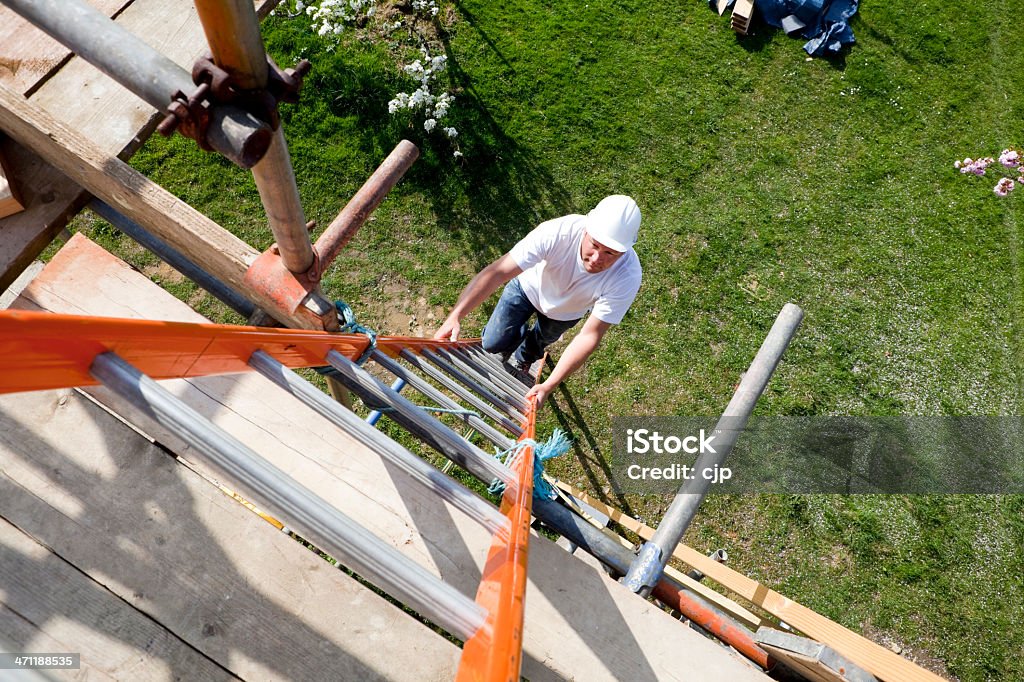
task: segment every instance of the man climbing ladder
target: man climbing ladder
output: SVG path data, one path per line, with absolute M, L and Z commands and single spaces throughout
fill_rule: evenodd
M 538 408 L 550 392 L 585 362 L 600 344 L 610 326 L 620 323 L 636 296 L 641 283 L 642 269 L 634 249 L 642 216 L 635 201 L 626 195 L 613 195 L 605 198 L 586 215 L 571 214 L 541 223 L 508 252 L 484 268 L 470 282 L 433 338 L 458 340 L 461 330 L 461 321 L 502 285 L 506 286 L 484 330 L 482 344 L 486 351 L 503 355 L 519 373 L 528 372 L 531 365 L 543 356 L 545 348 L 578 323 L 588 312 L 592 313 L 560 358 L 547 380 L 533 387 L 526 397 L 536 396 Z M 528 328 L 527 323 L 534 314 L 537 320 Z

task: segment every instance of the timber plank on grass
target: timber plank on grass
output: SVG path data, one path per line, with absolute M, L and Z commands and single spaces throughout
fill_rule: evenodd
M 491 538 L 485 530 L 458 511 L 412 483 L 407 476 L 259 376 L 248 374 L 162 383 L 168 389 L 324 499 L 469 596 L 474 596 Z M 524 637 L 524 675 L 530 679 L 645 680 L 726 679 L 737 682 L 768 679 L 742 660 L 688 628 L 543 537 L 531 537 Z M 15 307 L 38 307 L 59 312 L 97 314 L 125 314 L 132 308 L 158 319 L 189 321 L 200 319 L 197 313 L 95 245 L 76 237 L 46 268 L 27 289 Z M 150 433 L 185 459 L 198 460 L 169 433 Z M 101 391 L 89 391 L 107 401 L 111 397 Z
M 158 120 L 155 111 L 140 99 L 79 57 L 72 57 L 58 70 L 48 69 L 40 72 L 44 81 L 32 84 L 30 101 L 113 157 L 127 160 L 151 134 Z M 13 176 L 23 190 L 25 211 L 0 220 L 0 292 L 8 286 L 86 204 L 90 197 L 74 182 L 30 151 L 8 140 L 0 150 L 8 154 Z M 122 0 L 96 0 L 95 4 L 106 4 L 110 14 L 123 9 L 115 20 L 190 73 L 193 61 L 209 49 L 193 4 L 188 0 L 136 0 L 128 5 Z M 264 16 L 276 3 L 272 0 L 258 0 L 255 4 L 259 15 Z M 12 56 L 9 63 L 19 65 L 19 73 L 26 74 L 28 60 Z M 0 62 L 0 87 L 17 84 L 13 77 L 3 78 L 3 62 Z M 6 15 L 7 9 L 0 6 L 0 26 Z M 14 92 L 25 93 L 29 87 L 13 87 Z M 60 62 L 66 59 L 67 51 L 63 50 Z
M 129 627 L 90 615 L 100 608 L 97 594 L 104 591 L 137 610 L 220 667 L 244 679 L 382 679 L 419 680 L 450 679 L 455 673 L 460 649 L 239 504 L 77 391 L 46 391 L 0 397 L 0 514 L 95 583 L 93 589 L 61 596 L 65 585 L 43 571 L 53 560 L 20 556 L 12 558 L 24 580 L 12 584 L 6 571 L 0 595 L 24 609 L 29 589 L 54 593 L 53 599 L 41 599 L 31 620 L 54 638 L 69 619 L 79 631 L 91 629 L 97 641 L 111 640 L 111 662 L 100 645 L 93 646 L 97 668 L 129 659 L 138 642 Z M 156 652 L 177 674 L 176 652 Z M 202 675 L 185 675 L 182 679 L 207 679 Z M 117 674 L 118 679 L 134 679 L 133 675 Z
M 830 647 L 885 682 L 945 682 L 942 677 L 926 669 L 789 598 L 680 542 L 672 553 L 673 557 L 704 573 L 707 578 L 719 584 L 809 636 Z M 654 535 L 655 529 L 560 481 L 560 487 L 596 508 L 621 526 L 648 540 Z
M 4 576 L 0 596 L 0 631 L 4 645 L 11 653 L 40 654 L 80 654 L 80 670 L 51 670 L 47 673 L 56 679 L 155 680 L 185 679 L 218 681 L 236 678 L 207 658 L 58 555 L 4 519 L 0 517 L 0 575 Z

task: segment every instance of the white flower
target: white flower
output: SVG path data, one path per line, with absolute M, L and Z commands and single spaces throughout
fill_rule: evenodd
M 457 159 L 462 157 L 463 155 L 460 150 L 455 150 L 453 153 L 453 157 Z
M 436 120 L 432 118 L 429 118 L 424 121 L 424 128 L 427 133 L 431 133 L 437 124 Z
M 445 127 L 443 130 L 448 138 L 453 139 L 458 136 L 458 131 L 453 127 Z

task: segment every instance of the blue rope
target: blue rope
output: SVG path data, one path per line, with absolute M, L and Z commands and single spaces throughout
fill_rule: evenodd
M 534 451 L 534 466 L 533 477 L 535 497 L 552 500 L 556 498 L 557 494 L 544 475 L 544 462 L 566 453 L 570 449 L 572 442 L 561 428 L 555 428 L 551 437 L 545 442 L 539 445 L 534 439 L 523 439 L 504 451 L 496 453 L 495 457 L 510 467 L 512 460 L 519 455 L 524 447 L 532 447 Z M 498 479 L 494 479 L 487 491 L 498 496 L 504 492 L 506 484 Z
M 354 312 L 348 304 L 341 300 L 336 300 L 335 306 L 344 323 L 340 328 L 340 332 L 345 333 L 359 333 L 364 334 L 369 338 L 369 343 L 365 351 L 356 361 L 357 366 L 361 366 L 369 359 L 376 347 L 377 332 L 357 322 Z

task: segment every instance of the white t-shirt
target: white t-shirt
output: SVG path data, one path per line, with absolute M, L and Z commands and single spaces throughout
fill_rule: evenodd
M 599 320 L 612 324 L 620 322 L 635 298 L 641 284 L 642 270 L 636 253 L 631 249 L 622 256 L 608 269 L 599 273 L 589 273 L 585 270 L 581 255 L 581 246 L 585 228 L 585 216 L 573 214 L 541 223 L 510 250 L 510 256 L 523 271 L 518 278 L 523 291 L 534 307 L 553 320 L 570 320 L 582 318 L 590 309 Z

